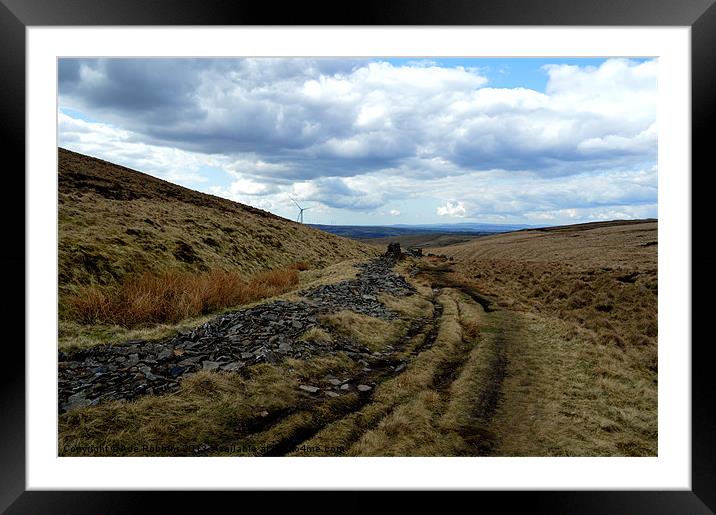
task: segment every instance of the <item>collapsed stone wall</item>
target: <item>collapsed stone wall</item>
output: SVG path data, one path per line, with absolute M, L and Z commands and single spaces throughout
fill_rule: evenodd
M 414 294 L 414 290 L 403 277 L 392 271 L 396 259 L 392 255 L 377 258 L 358 265 L 360 271 L 354 279 L 301 291 L 300 295 L 307 300 L 298 302 L 274 301 L 219 316 L 191 331 L 182 332 L 164 342 L 131 341 L 120 345 L 105 345 L 67 354 L 60 352 L 58 370 L 59 407 L 61 412 L 98 403 L 108 399 L 128 400 L 147 393 L 160 393 L 176 388 L 182 376 L 201 370 L 237 372 L 250 365 L 262 362 L 276 362 L 287 357 L 306 358 L 316 355 L 343 352 L 352 359 L 364 362 L 381 358 L 354 341 L 340 340 L 331 345 L 303 340 L 302 335 L 317 324 L 320 315 L 345 309 L 380 318 L 393 319 L 398 317 L 377 299 L 382 292 L 398 296 Z

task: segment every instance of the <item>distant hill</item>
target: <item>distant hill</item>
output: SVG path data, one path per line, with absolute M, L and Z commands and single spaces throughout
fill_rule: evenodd
M 359 240 L 383 249 L 390 243 L 395 241 L 405 248 L 416 247 L 427 249 L 452 245 L 470 241 L 476 238 L 493 235 L 496 233 L 446 233 L 434 232 L 428 233 L 422 232 L 381 238 L 363 239 Z
M 556 226 L 542 227 L 534 229 L 543 232 L 567 232 L 584 231 L 594 229 L 611 227 L 624 226 L 643 224 L 653 224 L 658 222 L 658 220 L 654 218 L 648 218 L 646 219 L 614 220 L 608 221 L 589 222 L 577 224 Z
M 512 263 L 523 262 L 552 262 L 575 268 L 640 268 L 657 270 L 658 222 L 654 219 L 642 219 L 640 220 L 616 220 L 532 229 L 484 237 L 464 243 L 439 248 L 434 252 L 443 252 L 464 264 L 479 263 L 483 266 L 491 260 L 507 260 Z
M 426 234 L 447 233 L 469 236 L 473 236 L 513 231 L 532 227 L 527 225 L 470 223 L 458 223 L 456 224 L 425 224 L 411 225 L 401 224 L 382 226 L 322 225 L 317 223 L 311 226 L 326 232 L 358 240 L 422 235 Z
M 58 161 L 59 243 L 59 286 L 61 292 L 72 285 L 94 282 L 109 283 L 130 274 L 148 271 L 155 272 L 177 268 L 189 271 L 201 271 L 216 267 L 247 273 L 286 266 L 300 261 L 319 267 L 347 259 L 363 258 L 377 253 L 372 247 L 302 225 L 261 210 L 225 199 L 191 190 L 115 164 L 60 148 Z
M 457 233 L 496 233 L 509 232 L 517 230 L 538 227 L 533 225 L 519 224 L 497 224 L 469 222 L 464 222 L 460 223 L 424 224 L 411 225 L 403 224 L 397 224 L 392 227 L 405 228 L 426 232 Z

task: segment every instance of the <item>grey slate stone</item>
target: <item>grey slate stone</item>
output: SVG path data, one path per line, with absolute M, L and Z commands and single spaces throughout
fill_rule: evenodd
M 299 340 L 303 333 L 317 324 L 322 315 L 344 309 L 389 320 L 398 319 L 398 314 L 390 311 L 378 299 L 381 292 L 397 296 L 411 295 L 415 292 L 406 281 L 392 270 L 393 259 L 377 258 L 357 265 L 358 273 L 355 278 L 328 285 L 323 285 L 298 292 L 310 302 L 277 300 L 221 315 L 190 331 L 184 331 L 161 343 L 137 340 L 118 345 L 109 345 L 81 351 L 58 353 L 58 371 L 60 411 L 97 403 L 105 399 L 130 400 L 141 394 L 167 392 L 177 387 L 182 377 L 203 368 L 208 370 L 235 371 L 259 362 L 277 362 L 286 358 L 304 359 L 343 352 L 367 371 L 385 366 L 379 363 L 387 354 L 371 357 L 369 350 L 351 338 L 336 338 L 331 345 Z M 356 387 L 330 376 L 328 380 L 335 390 L 347 391 Z M 317 386 L 302 385 L 302 390 L 314 393 L 320 390 Z

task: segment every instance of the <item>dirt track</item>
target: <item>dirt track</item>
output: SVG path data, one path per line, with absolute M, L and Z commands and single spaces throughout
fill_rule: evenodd
M 269 456 L 298 455 L 344 455 L 349 447 L 393 413 L 400 405 L 391 406 L 364 427 L 354 427 L 349 438 L 342 438 L 339 445 L 324 445 L 317 445 L 311 440 L 322 432 L 330 433 L 332 425 L 344 422 L 358 426 L 354 421 L 363 419 L 363 412 L 371 412 L 375 394 L 383 383 L 404 373 L 407 368 L 395 366 L 405 362 L 410 363 L 435 345 L 437 335 L 443 320 L 443 307 L 436 299 L 448 289 L 461 292 L 467 296 L 463 302 L 476 304 L 486 313 L 492 313 L 489 323 L 496 329 L 490 336 L 497 344 L 499 351 L 488 365 L 491 370 L 488 383 L 483 385 L 470 414 L 475 421 L 474 425 L 461 428 L 460 435 L 469 446 L 469 455 L 490 455 L 496 446 L 495 436 L 487 427 L 497 407 L 507 362 L 504 350 L 504 332 L 500 327 L 504 316 L 492 301 L 467 286 L 448 277 L 450 269 L 419 270 L 414 277 L 430 281 L 433 292 L 431 300 L 434 309 L 432 317 L 419 319 L 413 323 L 407 335 L 400 340 L 392 343 L 392 353 L 379 364 L 373 363 L 371 370 L 362 374 L 359 381 L 375 385 L 370 391 L 358 392 L 358 397 L 333 399 L 311 398 L 289 410 L 270 414 L 245 426 L 243 431 L 228 446 L 247 449 L 247 454 Z M 444 407 L 450 402 L 451 388 L 467 363 L 470 347 L 465 340 L 459 352 L 439 364 L 433 374 L 430 388 L 441 397 Z M 284 433 L 279 439 L 271 438 L 271 433 Z M 282 423 L 291 428 L 286 434 L 281 429 Z M 304 421 L 298 424 L 291 423 L 292 419 Z
M 222 316 L 188 334 L 180 334 L 176 342 L 145 345 L 161 352 L 161 358 L 155 351 L 115 356 L 113 349 L 104 349 L 64 361 L 67 375 L 91 366 L 97 368 L 106 352 L 126 365 L 108 376 L 155 385 L 160 371 L 178 369 L 177 358 L 191 362 L 173 390 L 123 399 L 99 399 L 91 405 L 78 406 L 61 415 L 61 441 L 84 442 L 89 436 L 106 445 L 117 434 L 120 446 L 129 441 L 147 442 L 146 427 L 151 427 L 151 442 L 165 442 L 173 449 L 157 455 L 229 456 L 471 456 L 492 454 L 499 442 L 490 426 L 500 398 L 506 365 L 504 326 L 514 321 L 511 313 L 455 277 L 446 258 L 425 257 L 390 264 L 356 265 L 362 271 L 356 278 L 301 292 L 303 302 L 325 314 L 288 318 L 271 303 L 239 313 Z M 343 333 L 324 319 L 340 312 L 370 327 L 377 340 L 367 344 L 358 333 Z M 178 435 L 163 427 L 202 427 L 203 419 L 192 414 L 198 409 L 214 419 L 211 432 L 185 431 Z M 113 382 L 86 381 L 82 376 L 75 382 L 91 394 L 105 383 L 114 389 Z M 327 332 L 328 340 L 306 340 L 304 336 L 312 331 Z M 259 348 L 249 353 L 242 346 L 244 340 Z M 254 316 L 251 310 L 265 309 L 264 317 Z M 237 352 L 243 364 L 238 368 L 233 361 Z M 107 371 L 96 372 L 102 379 Z

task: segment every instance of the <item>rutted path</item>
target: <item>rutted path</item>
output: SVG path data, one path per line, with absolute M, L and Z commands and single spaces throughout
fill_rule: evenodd
M 277 416 L 267 417 L 266 423 L 235 435 L 237 446 L 253 448 L 251 455 L 275 456 L 294 455 L 319 455 L 329 456 L 342 455 L 368 431 L 377 427 L 381 421 L 387 419 L 401 404 L 387 403 L 376 409 L 375 388 L 369 391 L 357 392 L 357 396 L 338 399 L 313 398 Z M 361 376 L 361 382 L 379 385 L 403 372 L 407 364 L 434 345 L 443 320 L 443 306 L 437 299 L 443 292 L 444 283 L 443 272 L 423 274 L 431 278 L 433 313 L 432 317 L 415 320 L 407 335 L 390 346 L 394 356 L 404 356 L 399 369 L 394 366 L 396 362 L 388 362 L 370 369 Z M 505 358 L 503 344 L 497 340 L 497 351 L 490 363 L 491 370 L 481 393 L 468 415 L 477 423 L 463 427 L 460 434 L 472 448 L 464 455 L 486 455 L 492 451 L 496 442 L 494 435 L 485 430 L 493 416 L 499 399 L 505 367 Z M 431 388 L 440 394 L 445 408 L 450 401 L 450 388 L 460 375 L 467 364 L 471 346 L 467 340 L 458 345 L 458 352 L 440 364 L 432 377 Z M 491 315 L 496 310 L 495 306 L 488 307 L 476 302 L 494 323 L 500 324 L 502 314 Z M 326 439 L 326 430 L 330 431 L 337 424 L 343 424 L 343 429 L 336 443 L 330 443 L 333 438 Z M 451 282 L 450 289 L 465 292 L 463 288 Z M 277 429 L 282 425 L 290 430 Z M 385 401 L 377 400 L 378 405 Z
M 378 300 L 378 294 L 385 293 L 397 296 L 412 295 L 414 290 L 403 277 L 392 271 L 396 259 L 392 256 L 384 256 L 359 265 L 360 273 L 353 279 L 300 292 L 308 301 L 293 302 L 277 301 L 219 316 L 190 332 L 184 332 L 165 342 L 132 341 L 121 345 L 100 346 L 67 354 L 60 352 L 58 358 L 59 407 L 62 412 L 112 399 L 129 400 L 148 393 L 162 393 L 176 388 L 181 376 L 204 369 L 237 372 L 252 364 L 263 362 L 276 362 L 287 357 L 302 358 L 341 351 L 370 370 L 391 367 L 399 370 L 400 364 L 389 363 L 386 354 L 372 352 L 354 341 L 342 340 L 332 345 L 302 340 L 301 335 L 318 324 L 319 315 L 346 309 L 383 319 L 393 319 L 398 317 Z
M 404 355 L 407 349 L 409 353 L 409 357 L 399 361 L 393 359 L 372 365 L 373 368 L 366 369 L 360 377 L 356 378 L 362 383 L 377 384 L 402 372 L 411 358 L 428 349 L 434 344 L 443 308 L 433 299 L 433 316 L 428 318 L 420 318 L 414 321 L 407 333 L 400 342 L 396 342 L 391 348 L 395 355 Z M 372 401 L 374 390 L 357 391 L 358 397 L 352 402 L 344 403 L 341 408 L 333 411 L 333 416 L 313 417 L 296 432 L 276 443 L 264 452 L 264 456 L 284 456 L 315 435 L 329 424 L 357 412 Z M 417 346 L 408 349 L 417 333 L 425 335 Z M 264 429 L 268 429 L 273 422 L 265 424 Z M 356 433 L 355 440 L 361 435 Z M 316 400 L 317 403 L 330 401 L 320 401 Z M 301 411 L 296 408 L 293 412 Z
M 398 255 L 390 254 L 358 265 L 360 273 L 353 279 L 300 291 L 301 301 L 273 301 L 216 317 L 204 325 L 160 343 L 138 341 L 112 346 L 103 346 L 66 355 L 59 353 L 60 412 L 111 400 L 131 400 L 144 394 L 170 391 L 178 387 L 183 377 L 205 369 L 238 374 L 249 380 L 257 363 L 278 363 L 287 358 L 308 359 L 339 354 L 353 360 L 352 372 L 337 377 L 330 374 L 296 386 L 304 391 L 289 404 L 242 416 L 220 443 L 202 444 L 192 451 L 194 455 L 210 455 L 227 446 L 236 454 L 273 456 L 294 455 L 350 455 L 349 447 L 365 445 L 362 437 L 400 415 L 419 392 L 434 392 L 439 400 L 434 414 L 438 419 L 455 406 L 453 385 L 457 385 L 465 416 L 457 432 L 465 444 L 456 452 L 460 455 L 489 455 L 498 443 L 489 429 L 501 394 L 505 365 L 503 325 L 513 317 L 454 276 L 448 263 L 420 259 L 412 262 L 409 276 L 416 279 L 423 301 L 430 301 L 433 309 L 408 317 L 410 325 L 395 340 L 382 342 L 382 351 L 372 351 L 353 338 L 335 334 L 321 320 L 322 315 L 347 310 L 387 320 L 407 319 L 380 303 L 379 295 L 408 296 L 419 292 L 393 269 Z M 482 373 L 466 405 L 465 378 L 475 377 L 475 363 L 489 364 Z M 305 338 L 304 334 L 317 325 L 331 333 L 330 344 Z M 478 322 L 486 332 L 478 338 L 468 329 Z M 491 350 L 477 358 L 473 351 L 485 344 Z M 418 388 L 400 394 L 401 385 L 423 385 Z

